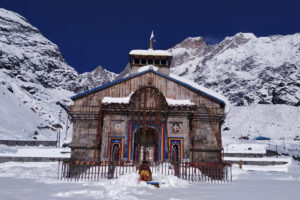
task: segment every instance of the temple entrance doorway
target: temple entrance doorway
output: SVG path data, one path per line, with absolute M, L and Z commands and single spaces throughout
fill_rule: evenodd
M 171 158 L 172 162 L 179 162 L 180 160 L 180 146 L 179 148 L 178 144 L 173 144 L 171 150 Z
M 114 144 L 113 144 L 111 148 L 112 148 L 111 151 L 111 160 L 114 161 L 119 161 L 120 159 L 120 144 L 116 143 Z
M 145 127 L 145 131 L 143 127 L 137 128 L 135 133 L 134 144 L 134 160 L 137 161 L 146 161 L 150 162 L 159 160 L 158 159 L 158 132 L 155 128 L 149 127 Z

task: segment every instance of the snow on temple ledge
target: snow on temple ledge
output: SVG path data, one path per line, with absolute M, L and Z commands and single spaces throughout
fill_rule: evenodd
M 102 103 L 104 104 L 117 103 L 124 104 L 128 104 L 133 93 L 132 92 L 129 96 L 125 97 L 105 97 L 102 99 Z
M 132 93 L 126 97 L 105 97 L 102 99 L 102 103 L 105 104 L 117 103 L 122 104 L 129 104 L 130 100 L 131 97 L 133 93 Z M 191 106 L 196 105 L 193 103 L 188 99 L 179 100 L 175 99 L 166 98 L 166 100 L 169 106 L 175 106 L 179 105 L 184 106 Z

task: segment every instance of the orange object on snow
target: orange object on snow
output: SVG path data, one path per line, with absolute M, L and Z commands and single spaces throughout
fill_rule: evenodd
M 140 165 L 139 170 L 139 174 L 140 176 L 139 181 L 151 181 L 152 179 L 152 174 L 149 166 L 147 162 L 142 162 L 144 163 Z

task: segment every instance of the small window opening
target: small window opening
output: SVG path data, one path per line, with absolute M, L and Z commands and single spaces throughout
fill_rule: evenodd
M 135 59 L 135 64 L 140 64 L 140 59 Z
M 151 59 L 149 59 L 148 62 L 148 64 L 153 64 L 153 60 Z

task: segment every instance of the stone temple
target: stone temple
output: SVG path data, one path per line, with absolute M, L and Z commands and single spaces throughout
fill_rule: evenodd
M 151 44 L 149 50 L 132 50 L 129 54 L 131 72 L 125 77 L 73 96 L 74 105 L 71 106 L 70 112 L 73 122 L 73 134 L 70 146 L 72 150 L 71 160 L 96 161 L 142 161 L 209 162 L 222 162 L 221 126 L 228 108 L 227 100 L 221 95 L 195 83 L 170 73 L 170 67 L 173 56 L 168 51 L 158 50 L 153 50 Z

